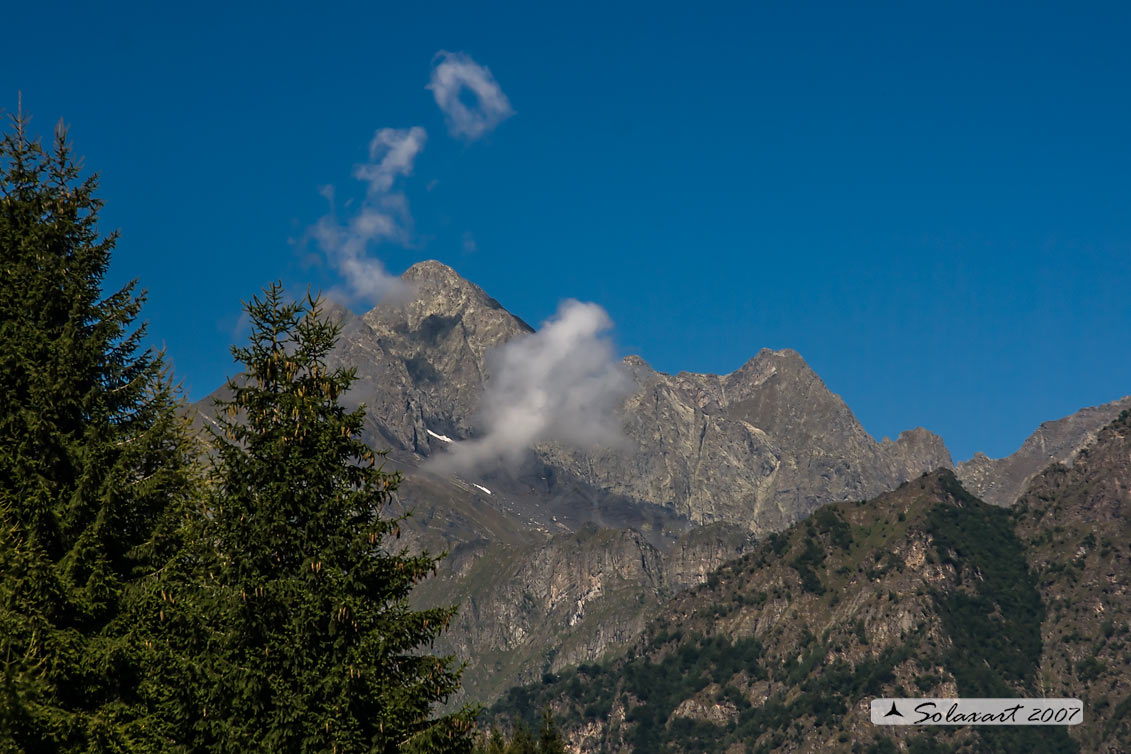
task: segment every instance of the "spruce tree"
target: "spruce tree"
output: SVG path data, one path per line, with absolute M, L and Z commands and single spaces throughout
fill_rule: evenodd
M 537 745 L 531 734 L 529 729 L 523 721 L 519 720 L 515 725 L 511 740 L 508 744 L 506 750 L 506 754 L 538 754 Z
M 506 748 L 506 742 L 500 730 L 493 725 L 480 744 L 475 747 L 476 754 L 505 754 Z
M 192 741 L 189 750 L 241 754 L 251 751 L 302 752 L 458 752 L 471 750 L 474 710 L 438 715 L 436 710 L 460 685 L 453 659 L 432 656 L 425 650 L 448 623 L 454 609 L 411 610 L 407 600 L 414 585 L 434 571 L 437 558 L 398 549 L 399 520 L 382 515 L 399 478 L 382 470 L 378 456 L 360 439 L 364 410 L 348 411 L 340 402 L 354 377 L 353 369 L 331 368 L 326 361 L 340 333 L 340 325 L 324 317 L 317 298 L 289 304 L 276 283 L 245 307 L 253 324 L 249 346 L 232 349 L 244 372 L 230 383 L 231 399 L 217 401 L 216 454 L 207 511 L 195 521 L 195 553 L 183 562 L 191 571 L 162 594 L 159 619 L 190 659 L 172 668 L 188 674 L 184 690 L 166 689 L 166 713 L 189 722 L 174 738 Z
M 538 748 L 540 754 L 566 754 L 565 742 L 558 729 L 549 705 L 544 708 Z
M 194 451 L 160 355 L 141 348 L 144 327 L 134 324 L 143 302 L 132 283 L 103 298 L 102 285 L 117 234 L 100 235 L 96 177 L 83 178 L 61 125 L 49 151 L 28 136 L 26 121 L 20 113 L 0 140 L 0 752 L 113 752 L 137 750 L 148 726 L 146 707 L 137 690 L 142 671 L 141 642 L 127 614 L 140 583 L 177 549 L 176 526 L 193 486 Z
M 474 750 L 474 754 L 566 754 L 566 745 L 548 705 L 544 710 L 537 741 L 533 738 L 530 729 L 522 719 L 518 719 L 515 723 L 509 744 L 497 727 L 492 726 L 487 734 L 480 739 Z

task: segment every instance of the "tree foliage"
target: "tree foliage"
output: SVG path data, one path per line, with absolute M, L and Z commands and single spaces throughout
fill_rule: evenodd
M 531 731 L 521 719 L 517 720 L 509 742 L 505 739 L 500 731 L 494 726 L 477 744 L 473 754 L 565 754 L 566 748 L 565 741 L 559 730 L 551 710 L 548 706 L 543 709 L 542 720 L 537 739 L 532 735 Z
M 425 651 L 450 619 L 453 609 L 412 610 L 407 599 L 414 585 L 434 570 L 437 558 L 396 548 L 399 520 L 380 515 L 399 479 L 382 471 L 376 455 L 360 440 L 363 411 L 347 411 L 340 403 L 354 372 L 327 366 L 340 328 L 322 317 L 317 299 L 286 304 L 277 285 L 248 307 L 253 321 L 252 342 L 234 353 L 246 370 L 220 407 L 219 430 L 208 448 L 195 440 L 160 354 L 143 349 L 144 327 L 135 323 L 143 302 L 133 282 L 104 298 L 101 287 L 117 236 L 99 234 L 95 177 L 82 178 L 62 127 L 49 151 L 26 135 L 26 121 L 20 115 L 0 141 L 0 526 L 0 752 L 470 752 L 474 709 L 437 713 L 460 681 L 452 660 Z
M 244 376 L 229 383 L 231 398 L 217 402 L 216 455 L 206 507 L 194 523 L 191 548 L 173 577 L 162 583 L 149 618 L 154 633 L 176 636 L 164 656 L 171 673 L 190 679 L 178 687 L 153 685 L 167 720 L 186 720 L 185 727 L 169 730 L 170 742 L 191 741 L 190 750 L 316 752 L 470 751 L 474 709 L 436 716 L 434 709 L 459 688 L 459 673 L 452 660 L 424 652 L 448 623 L 454 608 L 412 610 L 407 601 L 413 586 L 434 571 L 437 558 L 396 548 L 399 520 L 381 515 L 400 477 L 383 471 L 377 456 L 360 438 L 365 412 L 347 410 L 340 402 L 354 377 L 354 370 L 330 367 L 327 360 L 341 327 L 323 316 L 317 298 L 289 304 L 277 284 L 246 306 L 253 326 L 249 346 L 233 349 Z
M 193 448 L 160 355 L 141 348 L 144 327 L 134 324 L 143 302 L 132 283 L 103 298 L 102 283 L 117 236 L 99 233 L 96 177 L 83 178 L 61 125 L 49 151 L 28 137 L 26 120 L 19 114 L 0 142 L 0 416 L 0 751 L 122 751 L 132 749 L 147 726 L 147 710 L 137 691 L 143 655 L 128 608 L 139 584 L 177 549 L 176 527 L 193 487 Z

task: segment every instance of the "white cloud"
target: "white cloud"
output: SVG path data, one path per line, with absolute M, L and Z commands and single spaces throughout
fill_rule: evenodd
M 449 130 L 453 136 L 476 140 L 487 134 L 514 113 L 509 101 L 488 69 L 478 64 L 465 53 L 440 51 L 436 56 L 438 63 L 434 65 L 428 89 L 432 91 L 436 103 L 445 114 Z M 476 101 L 471 107 L 460 98 L 465 89 L 473 94 Z
M 311 233 L 333 267 L 345 279 L 349 295 L 373 303 L 384 298 L 404 294 L 404 282 L 388 272 L 380 260 L 367 254 L 370 247 L 385 241 L 405 243 L 411 235 L 412 220 L 405 195 L 394 188 L 398 177 L 411 175 L 415 159 L 424 146 L 427 136 L 423 127 L 413 127 L 408 129 L 383 128 L 377 131 L 369 144 L 369 161 L 355 167 L 353 176 L 367 184 L 366 195 L 357 210 L 345 221 L 339 220 L 334 205 L 333 189 L 327 186 L 322 192 L 331 205 L 331 211 L 316 224 Z
M 477 438 L 448 445 L 448 451 L 433 458 L 428 467 L 438 472 L 463 472 L 499 464 L 515 464 L 533 444 L 551 441 L 583 447 L 595 445 L 617 446 L 625 442 L 614 410 L 633 390 L 633 381 L 615 357 L 613 346 L 606 334 L 613 321 L 599 305 L 574 301 L 563 302 L 557 313 L 538 332 L 512 339 L 489 357 L 489 377 L 478 421 L 484 433 Z
M 385 194 L 390 191 L 398 175 L 411 175 L 415 158 L 423 148 L 427 136 L 424 129 L 418 126 L 407 129 L 384 128 L 377 131 L 369 145 L 369 162 L 355 167 L 354 176 L 360 180 L 368 182 L 370 195 Z

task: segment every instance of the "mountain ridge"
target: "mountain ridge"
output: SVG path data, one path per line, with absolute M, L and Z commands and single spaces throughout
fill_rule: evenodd
M 637 355 L 621 360 L 637 389 L 618 411 L 630 448 L 572 448 L 548 442 L 531 449 L 518 466 L 439 476 L 422 470 L 428 460 L 455 443 L 478 436 L 477 410 L 490 373 L 492 350 L 535 331 L 480 288 L 437 261 L 415 264 L 403 275 L 410 293 L 359 315 L 329 300 L 325 312 L 342 320 L 343 333 L 328 365 L 357 368 L 357 380 L 345 401 L 366 406 L 365 437 L 376 449 L 388 449 L 386 465 L 404 472 L 396 510 L 415 513 L 401 526 L 406 547 L 452 553 L 418 599 L 461 604 L 461 616 L 442 640 L 443 648 L 473 660 L 465 677 L 468 689 L 487 702 L 514 683 L 619 651 L 674 594 L 704 581 L 718 564 L 744 554 L 753 541 L 789 527 L 827 504 L 871 498 L 934 469 L 955 466 L 941 438 L 919 427 L 878 443 L 796 351 L 762 349 L 728 375 L 658 372 Z M 653 568 L 610 570 L 608 563 L 655 562 Z M 593 571 L 563 580 L 575 559 Z M 583 604 L 577 620 L 560 612 L 563 604 Z M 1096 417 L 1087 413 L 1077 424 L 1090 433 Z M 206 421 L 208 400 L 197 403 L 198 423 Z M 558 597 L 526 600 L 523 595 L 550 595 L 552 583 Z M 615 534 L 589 535 L 591 525 Z M 523 628 L 521 638 L 508 633 L 515 626 Z

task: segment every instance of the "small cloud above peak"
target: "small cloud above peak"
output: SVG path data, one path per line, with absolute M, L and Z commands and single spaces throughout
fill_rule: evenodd
M 388 272 L 380 260 L 369 254 L 370 248 L 385 241 L 404 243 L 411 237 L 411 216 L 405 194 L 394 187 L 398 178 L 411 175 L 416 158 L 424 147 L 427 135 L 423 128 L 417 126 L 406 129 L 383 128 L 376 131 L 368 146 L 369 160 L 354 167 L 353 176 L 366 184 L 366 196 L 352 216 L 343 222 L 335 215 L 333 187 L 325 187 L 320 191 L 330 204 L 330 212 L 316 224 L 311 233 L 334 268 L 345 280 L 349 297 L 374 303 L 386 298 L 404 298 L 408 293 L 401 280 Z
M 451 135 L 473 141 L 483 137 L 515 113 L 510 103 L 488 68 L 477 63 L 465 53 L 441 51 L 436 55 L 429 84 L 425 87 L 431 91 L 437 104 L 444 113 Z M 468 92 L 473 96 L 474 102 L 465 102 L 464 97 Z

